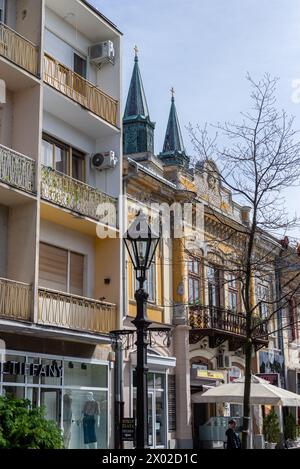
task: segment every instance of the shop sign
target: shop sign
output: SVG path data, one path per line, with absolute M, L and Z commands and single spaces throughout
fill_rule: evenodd
M 136 427 L 136 423 L 134 418 L 124 418 L 122 421 L 122 428 L 121 426 L 122 434 L 122 440 L 125 441 L 130 442 L 135 441 L 135 435 Z
M 7 361 L 9 362 L 4 362 L 3 367 L 3 375 L 24 376 L 40 377 L 51 378 L 62 378 L 62 366 L 59 366 L 55 360 L 50 364 L 46 365 L 34 363 L 30 363 L 11 361 Z
M 271 384 L 275 386 L 279 386 L 279 374 L 277 373 L 261 373 L 256 375 L 257 376 L 269 382 L 269 384 Z
M 219 380 L 224 380 L 224 374 L 220 372 L 213 371 L 207 370 L 199 370 L 198 368 L 197 373 L 197 378 L 205 378 Z

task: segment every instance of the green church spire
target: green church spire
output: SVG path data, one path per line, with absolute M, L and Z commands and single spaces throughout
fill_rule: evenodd
M 149 111 L 140 71 L 139 67 L 138 50 L 135 46 L 135 54 L 134 67 L 124 114 L 123 122 L 124 134 L 124 155 L 148 152 L 154 152 L 154 134 L 155 124 L 150 120 Z
M 175 93 L 174 88 L 171 89 L 172 97 L 171 102 L 171 106 L 168 123 L 164 144 L 162 153 L 160 155 L 161 160 L 167 165 L 180 164 L 178 165 L 188 166 L 189 162 L 189 158 L 186 154 L 180 126 L 175 103 Z

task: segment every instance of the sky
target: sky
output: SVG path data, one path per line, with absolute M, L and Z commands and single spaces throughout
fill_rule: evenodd
M 300 130 L 300 69 L 300 0 L 89 0 L 124 33 L 123 85 L 124 107 L 131 77 L 134 57 L 134 45 L 138 45 L 140 67 L 152 122 L 156 122 L 155 141 L 155 149 L 158 154 L 162 149 L 170 107 L 171 87 L 175 88 L 176 104 L 186 148 L 189 154 L 194 154 L 186 128 L 190 122 L 202 126 L 206 123 L 212 124 L 228 121 L 240 121 L 240 112 L 250 109 L 249 85 L 245 77 L 248 71 L 256 81 L 266 72 L 280 79 L 277 92 L 277 106 L 295 117 L 295 128 Z M 291 213 L 297 212 L 300 217 L 300 188 L 289 190 L 287 204 Z

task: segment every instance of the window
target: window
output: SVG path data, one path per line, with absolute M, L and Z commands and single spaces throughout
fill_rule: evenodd
M 156 294 L 156 262 L 152 262 L 151 266 L 147 272 L 146 275 L 145 289 L 149 296 L 148 297 L 148 302 L 152 303 L 156 303 L 157 299 Z M 137 288 L 136 272 L 133 268 L 133 296 L 134 298 L 134 293 Z
M 84 256 L 76 253 L 59 248 L 41 242 L 40 247 L 39 282 L 41 287 L 48 288 L 55 290 L 80 296 L 83 296 L 84 292 Z
M 200 303 L 201 303 L 201 273 L 202 275 L 201 266 L 201 262 L 198 258 L 190 257 L 189 262 L 189 304 L 192 305 L 196 305 Z
M 209 266 L 207 271 L 208 283 L 209 306 L 214 307 L 220 307 L 221 305 L 221 279 L 220 272 L 218 268 L 213 266 Z
M 85 79 L 87 78 L 87 63 L 86 59 L 82 57 L 76 53 L 74 53 L 74 69 L 75 73 L 76 73 Z
M 269 299 L 269 287 L 265 285 L 261 284 L 259 284 L 257 290 L 257 294 L 259 306 L 259 310 L 260 316 L 263 319 L 267 319 L 269 316 L 269 303 L 268 305 Z
M 61 173 L 68 175 L 77 180 L 84 182 L 85 180 L 85 155 L 79 151 L 45 134 L 43 136 L 43 150 L 42 161 L 44 165 L 52 168 Z
M 239 306 L 239 288 L 238 281 L 235 274 L 229 272 L 228 277 L 228 297 L 229 309 L 233 312 L 238 312 Z
M 5 23 L 6 19 L 6 0 L 0 0 L 0 21 L 1 23 Z

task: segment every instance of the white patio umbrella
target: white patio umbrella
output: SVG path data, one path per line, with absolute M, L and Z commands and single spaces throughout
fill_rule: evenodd
M 300 395 L 291 392 L 281 388 L 277 387 L 258 377 L 252 375 L 251 382 L 250 405 L 266 405 L 279 406 L 300 407 Z M 202 394 L 198 393 L 192 395 L 192 403 L 208 403 L 225 402 L 235 404 L 243 404 L 244 394 L 244 378 L 239 378 L 228 384 L 221 385 L 209 390 Z

